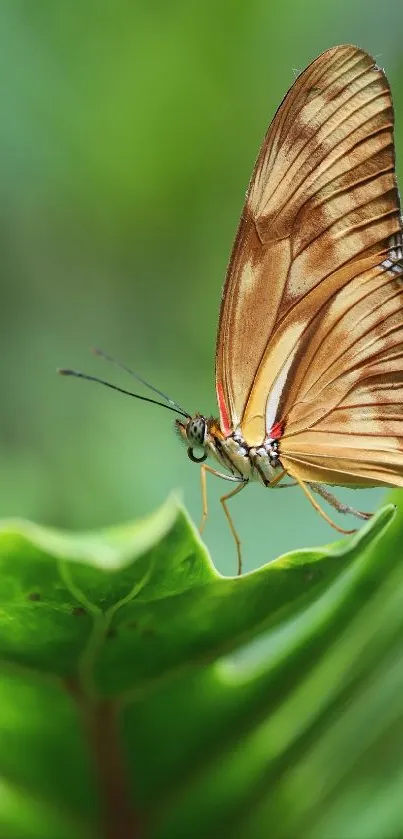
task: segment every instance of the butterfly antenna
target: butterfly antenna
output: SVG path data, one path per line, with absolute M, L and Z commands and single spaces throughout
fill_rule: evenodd
M 100 349 L 92 346 L 91 350 L 93 354 L 100 357 L 126 372 L 139 382 L 161 397 L 175 409 L 184 415 L 189 416 L 184 410 L 177 402 L 148 382 L 130 368 L 109 355 Z
M 57 373 L 63 376 L 70 376 L 98 383 L 119 392 L 149 403 L 158 405 L 190 419 L 190 415 L 186 412 L 178 407 L 176 407 L 176 402 L 172 405 L 161 402 L 127 390 L 122 388 L 102 379 L 76 370 L 64 368 L 58 368 Z

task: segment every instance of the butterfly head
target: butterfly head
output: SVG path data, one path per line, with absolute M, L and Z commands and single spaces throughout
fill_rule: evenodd
M 193 462 L 200 463 L 204 461 L 211 454 L 216 455 L 217 446 L 224 440 L 224 436 L 220 428 L 218 421 L 212 417 L 207 418 L 199 413 L 197 413 L 184 422 L 178 418 L 175 422 L 175 428 L 181 440 L 186 443 L 188 447 L 187 452 L 189 457 Z M 200 454 L 195 452 L 194 449 L 199 450 Z
M 188 446 L 188 455 L 191 460 L 195 462 L 202 462 L 207 459 L 208 453 L 206 447 L 208 441 L 209 431 L 209 422 L 202 414 L 196 414 L 184 422 L 178 419 L 175 422 L 176 429 L 180 437 Z M 203 450 L 200 455 L 194 454 L 194 449 Z

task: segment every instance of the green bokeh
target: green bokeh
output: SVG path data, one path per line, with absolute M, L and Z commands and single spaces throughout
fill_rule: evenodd
M 0 98 L 2 110 L 0 134 L 1 246 L 1 364 L 0 515 L 23 515 L 50 524 L 88 528 L 130 519 L 153 510 L 173 488 L 181 491 L 193 516 L 200 516 L 199 470 L 189 462 L 173 434 L 170 414 L 83 383 L 56 378 L 56 366 L 76 366 L 126 382 L 86 352 L 95 343 L 134 367 L 192 411 L 216 412 L 214 388 L 214 343 L 222 281 L 251 168 L 267 124 L 298 70 L 334 43 L 353 42 L 370 51 L 386 69 L 392 85 L 397 113 L 397 159 L 403 162 L 402 0 L 341 0 L 337 3 L 312 0 L 184 3 L 77 0 L 5 0 L 0 5 Z M 232 509 L 243 541 L 246 569 L 285 551 L 332 540 L 334 533 L 318 518 L 297 489 L 272 494 L 255 485 L 234 500 Z M 210 516 L 205 537 L 220 571 L 233 572 L 236 553 L 217 499 L 226 486 L 210 480 Z M 377 506 L 382 492 L 354 494 L 354 504 L 368 510 Z

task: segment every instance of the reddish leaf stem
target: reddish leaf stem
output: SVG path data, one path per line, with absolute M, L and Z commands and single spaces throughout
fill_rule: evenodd
M 144 839 L 143 826 L 139 813 L 134 809 L 130 794 L 124 756 L 119 731 L 118 709 L 116 703 L 104 700 L 90 701 L 80 690 L 77 684 L 69 682 L 69 691 L 74 697 L 79 708 L 98 779 L 101 807 L 102 831 L 103 839 Z

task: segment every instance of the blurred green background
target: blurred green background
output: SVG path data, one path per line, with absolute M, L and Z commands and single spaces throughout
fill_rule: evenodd
M 174 489 L 181 491 L 192 515 L 198 520 L 201 507 L 198 468 L 189 461 L 172 431 L 172 414 L 85 383 L 56 377 L 56 366 L 75 366 L 130 387 L 131 382 L 87 353 L 95 343 L 134 368 L 190 410 L 216 413 L 214 385 L 214 345 L 222 282 L 253 162 L 269 121 L 296 74 L 325 49 L 339 42 L 354 42 L 371 52 L 386 70 L 392 86 L 397 116 L 396 136 L 398 172 L 403 162 L 403 6 L 400 0 L 367 0 L 263 2 L 171 2 L 4 0 L 0 5 L 1 125 L 0 129 L 1 367 L 0 516 L 26 516 L 48 524 L 89 529 L 149 513 Z M 334 532 L 316 515 L 298 489 L 275 493 L 253 485 L 232 502 L 232 511 L 243 542 L 246 570 L 290 549 L 333 540 Z M 217 498 L 228 486 L 213 478 L 209 482 L 210 516 L 204 536 L 220 571 L 235 573 L 235 549 Z M 363 509 L 376 508 L 383 492 L 339 493 Z

